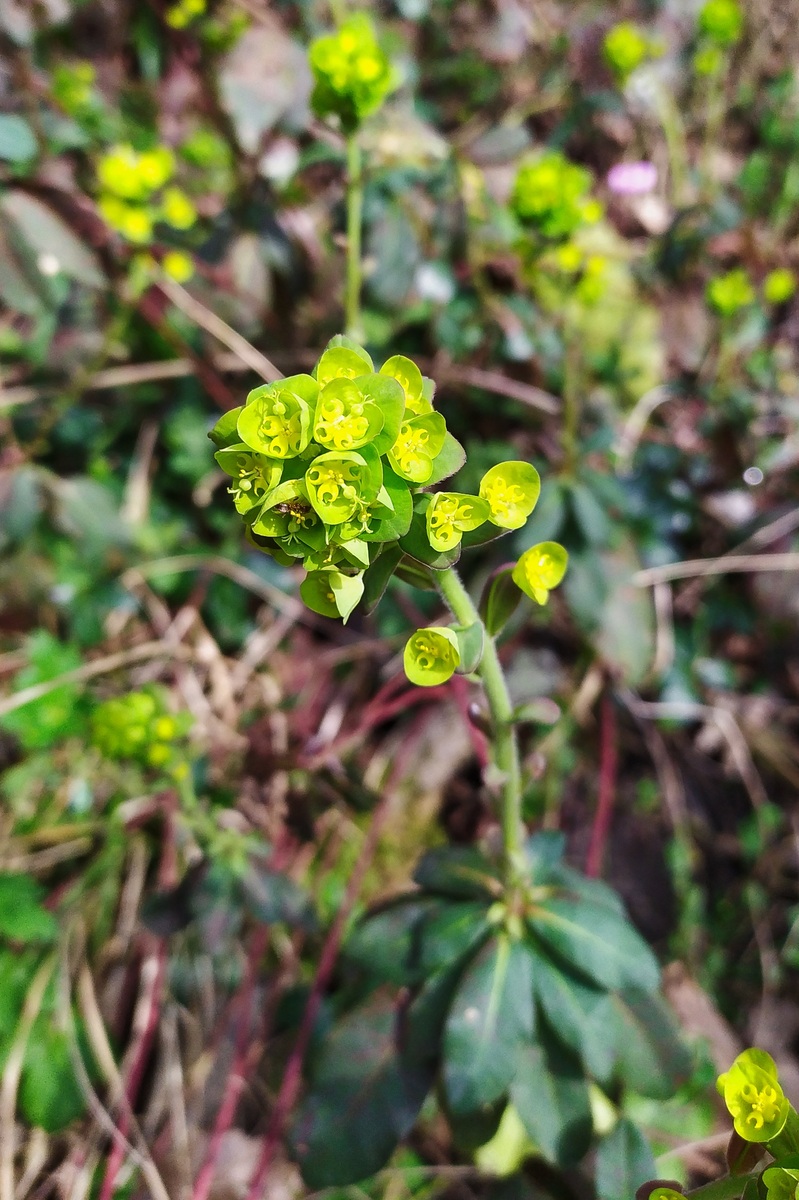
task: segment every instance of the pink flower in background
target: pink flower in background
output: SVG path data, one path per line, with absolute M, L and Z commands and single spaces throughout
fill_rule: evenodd
M 657 168 L 653 163 L 646 161 L 619 163 L 613 166 L 607 176 L 607 183 L 610 190 L 620 195 L 642 195 L 653 191 L 657 184 Z

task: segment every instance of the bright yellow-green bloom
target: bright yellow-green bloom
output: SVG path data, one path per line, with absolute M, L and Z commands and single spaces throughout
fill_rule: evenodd
M 311 409 L 315 405 L 318 392 L 318 384 L 308 375 L 296 375 L 274 384 L 261 385 L 248 395 L 246 405 L 238 417 L 238 432 L 241 440 L 257 452 L 278 459 L 294 458 L 306 448 L 311 438 Z
M 779 1084 L 774 1061 L 765 1051 L 749 1048 L 736 1058 L 729 1071 L 718 1077 L 717 1086 L 733 1119 L 735 1130 L 744 1140 L 757 1143 L 768 1143 L 781 1132 L 788 1118 L 790 1105 Z
M 187 195 L 180 189 L 174 186 L 166 189 L 162 197 L 159 216 L 168 224 L 177 229 L 184 230 L 189 228 L 197 221 L 197 211 L 194 205 Z
M 533 546 L 523 553 L 512 572 L 512 579 L 524 593 L 541 605 L 547 602 L 550 591 L 561 583 L 569 563 L 566 550 L 556 542 L 543 542 Z
M 464 532 L 476 529 L 488 519 L 490 510 L 488 502 L 484 499 L 466 494 L 439 492 L 433 495 L 426 514 L 427 533 L 430 544 L 436 551 L 445 552 L 452 549 L 460 543 Z
M 101 158 L 97 168 L 99 180 L 104 190 L 121 199 L 135 201 L 145 200 L 155 191 L 164 185 L 174 172 L 174 156 L 167 147 L 160 147 L 139 154 L 130 144 L 122 144 L 115 147 Z
M 383 415 L 377 405 L 370 401 L 356 383 L 343 378 L 330 380 L 320 393 L 315 414 L 314 439 L 321 445 L 330 450 L 354 450 L 373 440 L 383 427 Z
M 797 281 L 794 272 L 787 268 L 778 268 L 768 273 L 763 284 L 763 294 L 766 301 L 771 304 L 781 304 L 792 298 L 796 291 Z
M 348 18 L 334 34 L 317 38 L 311 45 L 309 54 L 315 85 L 311 101 L 314 112 L 320 117 L 337 116 L 346 132 L 351 132 L 359 126 L 365 117 L 379 108 L 394 85 L 393 73 L 388 59 L 378 44 L 373 25 L 366 13 L 356 13 Z
M 173 250 L 166 253 L 162 261 L 162 269 L 169 277 L 182 284 L 188 281 L 194 273 L 194 263 L 190 256 L 181 251 Z
M 129 241 L 136 244 L 143 244 L 151 241 L 153 230 L 153 221 L 147 209 L 134 204 L 129 204 L 111 195 L 104 195 L 99 199 L 98 206 L 102 215 L 109 225 Z
M 721 316 L 732 316 L 741 309 L 754 302 L 756 296 L 754 288 L 744 268 L 736 268 L 723 275 L 717 277 L 708 284 L 706 295 L 709 303 Z
M 534 509 L 539 497 L 541 484 L 538 472 L 531 464 L 521 461 L 508 461 L 491 468 L 482 478 L 478 494 L 489 503 L 489 520 L 500 528 L 517 529 L 522 527 Z
M 75 116 L 92 103 L 93 95 L 93 87 L 96 76 L 95 68 L 88 62 L 79 62 L 69 65 L 63 64 L 56 67 L 53 73 L 52 91 L 55 99 L 67 113 Z
M 609 30 L 603 41 L 603 56 L 620 82 L 624 82 L 627 78 L 650 55 L 650 44 L 648 39 L 634 23 L 626 21 L 616 25 Z
M 546 237 L 558 239 L 570 236 L 580 226 L 595 223 L 602 215 L 601 205 L 590 197 L 591 175 L 587 170 L 571 162 L 557 151 L 547 151 L 522 164 L 516 178 L 510 203 L 517 217 Z
M 452 630 L 445 627 L 431 627 L 421 629 L 412 635 L 406 644 L 404 652 L 404 667 L 406 675 L 411 682 L 419 686 L 437 686 L 447 681 L 455 672 L 460 662 L 460 654 L 456 635 Z
M 394 470 L 403 478 L 418 484 L 426 483 L 430 479 L 433 469 L 433 461 L 442 448 L 446 435 L 446 427 L 443 417 L 436 412 L 413 417 L 402 423 L 397 439 L 389 453 L 389 460 Z
M 738 0 L 707 0 L 700 11 L 698 19 L 698 27 L 701 33 L 721 47 L 730 47 L 739 41 L 743 32 L 744 15 Z
M 173 28 L 178 29 L 186 28 L 196 17 L 202 15 L 206 9 L 206 0 L 179 0 L 179 2 L 167 10 L 165 17 L 166 22 Z

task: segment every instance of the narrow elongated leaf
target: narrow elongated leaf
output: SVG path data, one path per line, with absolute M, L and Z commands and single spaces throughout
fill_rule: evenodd
M 429 909 L 418 927 L 418 949 L 419 967 L 423 978 L 457 963 L 474 950 L 479 942 L 488 935 L 487 909 L 486 902 L 470 901 L 462 903 L 437 904 Z
M 416 866 L 413 877 L 415 882 L 430 892 L 457 899 L 472 898 L 496 899 L 502 894 L 502 881 L 499 869 L 474 847 L 452 847 L 437 847 L 425 853 Z
M 382 998 L 368 1006 L 351 1012 L 328 1037 L 316 1064 L 310 1089 L 301 1105 L 291 1133 L 291 1148 L 308 1187 L 315 1189 L 352 1184 L 371 1175 L 385 1165 L 398 1143 L 410 1132 L 435 1076 L 433 1065 L 398 1054 L 395 1036 L 397 1021 L 395 1009 Z
M 535 1020 L 532 986 L 532 956 L 525 943 L 500 936 L 483 947 L 465 969 L 447 1019 L 444 1037 L 444 1081 L 448 1105 L 455 1113 L 465 1113 L 490 1105 L 506 1092 L 514 1076 L 522 1048 L 532 1040 Z
M 607 1034 L 609 1040 L 615 1044 L 617 1061 L 615 1073 L 631 1089 L 652 1099 L 668 1099 L 690 1074 L 692 1062 L 690 1053 L 680 1038 L 678 1028 L 670 1009 L 659 995 L 634 989 L 611 997 Z
M 543 1043 L 522 1047 L 517 1070 L 510 1092 L 511 1099 L 529 1136 L 548 1160 L 557 1165 L 572 1166 L 580 1160 L 589 1148 L 593 1127 L 588 1088 L 578 1059 L 568 1053 L 548 1035 Z
M 532 932 L 553 952 L 579 974 L 607 989 L 622 989 L 626 987 L 637 987 L 652 991 L 658 987 L 660 976 L 658 965 L 651 950 L 628 921 L 619 913 L 586 900 L 554 898 L 538 904 L 528 920 Z
M 426 977 L 419 960 L 419 946 L 420 929 L 425 919 L 440 913 L 444 907 L 441 902 L 429 897 L 414 895 L 392 900 L 369 913 L 358 923 L 346 943 L 345 956 L 377 981 L 412 987 Z
M 631 1121 L 623 1117 L 599 1146 L 596 1159 L 596 1187 L 600 1200 L 630 1200 L 639 1185 L 656 1174 L 656 1168 L 650 1147 L 643 1136 Z
M 534 989 L 537 1001 L 551 1028 L 565 1046 L 580 1057 L 588 1073 L 599 1080 L 608 1079 L 614 1063 L 614 1048 L 606 1032 L 609 1000 L 607 993 L 587 985 L 578 977 L 537 953 L 533 973 Z

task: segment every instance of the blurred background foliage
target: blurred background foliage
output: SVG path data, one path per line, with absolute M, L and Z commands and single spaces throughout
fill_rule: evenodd
M 400 648 L 409 631 L 439 613 L 435 597 L 394 579 L 381 608 L 342 627 L 300 608 L 295 576 L 245 544 L 206 431 L 257 382 L 309 368 L 344 321 L 344 137 L 310 113 L 309 41 L 330 29 L 342 6 L 257 0 L 8 0 L 0 9 L 0 557 L 0 943 L 0 1196 L 16 1196 L 145 1194 L 258 1196 L 264 1130 L 287 1121 L 285 1087 L 312 977 L 324 956 L 308 1059 L 323 1066 L 328 1024 L 358 999 L 359 980 L 327 953 L 365 906 L 403 889 L 422 850 L 495 838 L 481 731 L 467 718 L 472 692 L 462 679 L 422 697 L 402 682 Z M 544 613 L 520 606 L 502 643 L 515 700 L 529 707 L 526 813 L 531 828 L 564 832 L 567 861 L 612 884 L 664 965 L 667 996 L 694 1056 L 674 1099 L 633 1084 L 580 1115 L 604 1140 L 598 1163 L 542 1139 L 536 1153 L 498 1111 L 477 1129 L 444 1124 L 432 1098 L 407 1143 L 358 1196 L 628 1197 L 655 1153 L 659 1174 L 697 1182 L 718 1172 L 720 1116 L 709 1084 L 745 1039 L 773 1053 L 789 1091 L 797 1081 L 799 646 L 797 642 L 799 159 L 799 25 L 777 0 L 642 0 L 612 4 L 564 0 L 396 0 L 369 7 L 393 70 L 393 93 L 364 126 L 364 335 L 377 360 L 407 353 L 438 383 L 437 402 L 469 456 L 453 487 L 467 492 L 502 458 L 529 460 L 545 481 L 534 517 L 510 541 L 472 549 L 462 563 L 470 586 L 534 543 L 555 537 L 570 549 L 570 573 Z M 297 1168 L 272 1146 L 268 1187 L 302 1194 Z M 387 1008 L 373 1011 L 375 1047 L 391 1033 Z M 651 1074 L 658 1052 L 645 1029 L 638 1051 Z M 104 1104 L 135 1151 L 110 1141 Z M 234 1067 L 247 1077 L 239 1096 L 224 1086 Z

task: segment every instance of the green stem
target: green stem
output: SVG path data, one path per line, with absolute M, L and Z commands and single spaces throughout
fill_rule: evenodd
M 494 763 L 503 776 L 500 817 L 506 865 L 509 876 L 514 875 L 522 859 L 524 828 L 522 816 L 521 772 L 517 737 L 513 719 L 513 709 L 504 674 L 498 656 L 495 640 L 484 630 L 484 649 L 478 673 L 482 681 L 492 720 L 492 744 Z M 476 622 L 482 624 L 478 611 L 454 568 L 435 572 L 435 581 L 441 595 L 459 624 L 467 626 Z
M 578 432 L 580 412 L 579 392 L 580 382 L 578 377 L 579 351 L 575 334 L 572 326 L 570 309 L 568 305 L 564 313 L 562 332 L 564 349 L 563 372 L 563 422 L 562 445 L 565 474 L 572 478 L 576 473 L 579 457 L 578 444 Z
M 363 194 L 362 158 L 357 133 L 351 133 L 347 140 L 347 256 L 346 279 L 346 319 L 345 324 L 347 336 L 360 343 L 363 339 L 360 309 L 361 277 L 361 241 Z

